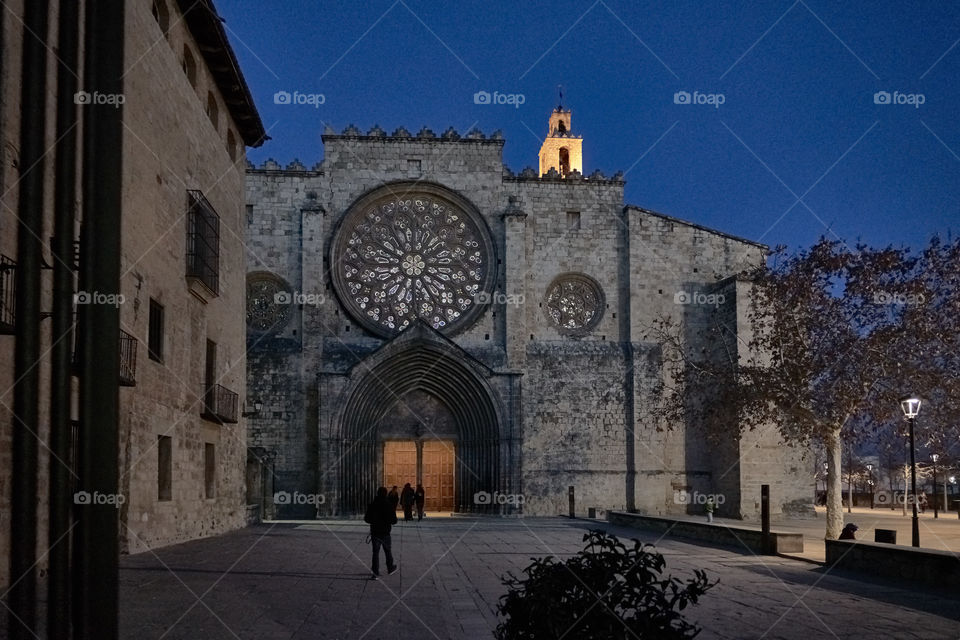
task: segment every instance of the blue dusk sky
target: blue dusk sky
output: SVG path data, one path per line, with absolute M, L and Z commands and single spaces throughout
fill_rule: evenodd
M 462 134 L 476 126 L 488 135 L 499 128 L 505 137 L 504 163 L 516 172 L 535 164 L 550 112 L 558 104 L 557 85 L 563 85 L 563 106 L 572 110 L 573 133 L 583 135 L 584 173 L 625 171 L 627 202 L 771 245 L 806 246 L 825 234 L 876 245 L 923 245 L 931 235 L 957 232 L 960 214 L 960 2 L 739 2 L 599 0 L 595 2 L 462 1 L 453 3 L 400 0 L 333 3 L 310 1 L 216 0 L 218 7 L 271 140 L 248 155 L 256 165 L 271 157 L 283 165 L 295 158 L 310 166 L 323 158 L 321 134 L 327 124 L 339 132 L 351 123 L 365 132 L 377 123 L 389 133 L 401 125 L 414 133 L 424 125 L 439 134 L 451 125 Z M 277 104 L 273 96 L 279 92 L 298 93 L 301 104 Z M 490 104 L 474 99 L 478 91 L 491 94 Z

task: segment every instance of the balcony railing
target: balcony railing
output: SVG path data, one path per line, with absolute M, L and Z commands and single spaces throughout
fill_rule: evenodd
M 202 417 L 215 422 L 232 424 L 238 422 L 238 394 L 233 392 L 219 384 L 215 384 L 205 387 Z
M 136 386 L 136 364 L 138 348 L 138 341 L 136 337 L 120 329 L 119 354 L 120 358 L 118 376 L 119 386 L 131 387 Z M 81 339 L 80 333 L 78 329 L 74 334 L 74 345 L 72 362 L 73 376 L 79 376 L 81 369 L 80 343 Z
M 136 364 L 138 345 L 137 339 L 132 335 L 120 329 L 120 359 L 119 382 L 119 386 L 136 386 Z
M 219 217 L 211 205 L 200 191 L 190 190 L 188 194 L 188 207 L 187 252 L 186 259 L 187 263 L 186 276 L 200 282 L 214 295 L 219 295 Z
M 16 263 L 11 259 L 4 255 L 0 255 L 0 334 L 13 334 L 15 326 L 15 285 Z

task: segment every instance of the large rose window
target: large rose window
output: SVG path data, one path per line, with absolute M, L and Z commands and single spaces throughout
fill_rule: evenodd
M 557 278 L 548 288 L 544 305 L 548 316 L 562 332 L 572 334 L 582 334 L 593 328 L 600 320 L 605 304 L 602 289 L 593 279 L 581 274 L 566 274 Z
M 454 200 L 416 184 L 416 192 L 401 186 L 390 188 L 390 195 L 362 200 L 346 216 L 337 232 L 332 249 L 333 280 L 341 299 L 360 323 L 375 333 L 387 336 L 397 334 L 419 318 L 444 332 L 465 326 L 482 309 L 480 292 L 490 293 L 493 283 L 491 265 L 493 252 L 485 222 L 465 203 L 457 205 Z

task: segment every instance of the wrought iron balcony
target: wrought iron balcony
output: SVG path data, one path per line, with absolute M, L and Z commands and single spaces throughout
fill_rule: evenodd
M 119 381 L 119 386 L 136 386 L 135 373 L 136 375 L 136 364 L 138 345 L 137 339 L 132 335 L 120 329 L 120 358 Z
M 136 366 L 138 347 L 138 342 L 137 338 L 121 329 L 119 339 L 119 365 L 118 378 L 119 386 L 131 387 L 136 386 Z M 80 331 L 76 330 L 74 334 L 74 345 L 72 361 L 72 374 L 79 377 L 81 368 L 80 345 Z
M 4 255 L 0 255 L 0 334 L 13 334 L 15 326 L 15 285 L 16 263 L 11 259 Z
M 238 394 L 218 384 L 206 386 L 204 394 L 203 409 L 200 415 L 205 419 L 224 424 L 238 423 Z

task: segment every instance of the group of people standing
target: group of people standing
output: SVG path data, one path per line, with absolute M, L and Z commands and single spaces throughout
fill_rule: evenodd
M 411 483 L 406 483 L 402 491 L 398 493 L 398 486 L 394 485 L 388 495 L 388 500 L 392 505 L 395 511 L 398 504 L 402 506 L 404 511 L 404 520 L 409 521 L 413 519 L 413 507 L 416 505 L 418 521 L 422 520 L 424 516 L 425 492 L 422 484 L 417 484 L 416 489 L 412 488 Z
M 370 525 L 370 539 L 372 546 L 372 576 L 374 580 L 379 578 L 379 561 L 380 549 L 383 548 L 386 560 L 388 574 L 394 573 L 399 569 L 393 558 L 390 534 L 393 525 L 398 522 L 396 514 L 397 506 L 402 504 L 404 512 L 404 521 L 413 520 L 413 507 L 416 506 L 419 521 L 423 519 L 424 515 L 425 492 L 421 484 L 417 484 L 416 490 L 408 482 L 400 492 L 395 484 L 388 493 L 386 487 L 379 487 L 375 498 L 368 506 L 363 520 Z

